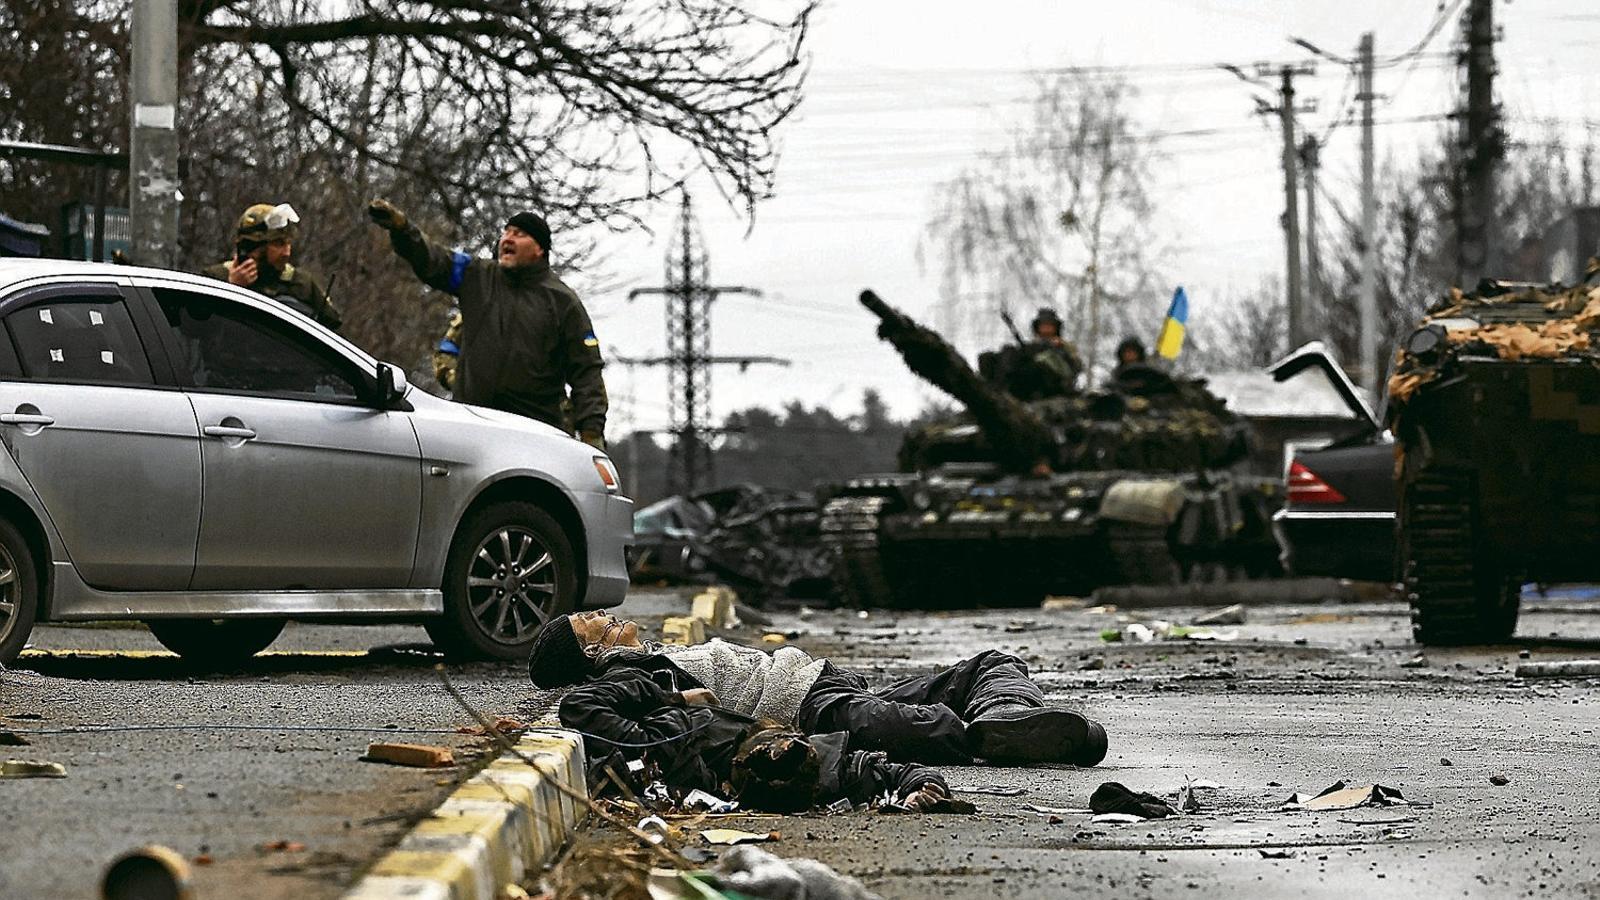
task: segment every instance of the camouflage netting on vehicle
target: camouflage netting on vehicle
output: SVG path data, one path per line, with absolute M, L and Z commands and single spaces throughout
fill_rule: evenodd
M 1594 334 L 1600 327 L 1600 287 L 1526 284 L 1485 280 L 1475 292 L 1467 293 L 1455 288 L 1439 303 L 1434 306 L 1397 353 L 1396 364 L 1388 384 L 1391 421 L 1396 418 L 1417 390 L 1448 372 L 1453 361 L 1463 356 L 1490 357 L 1510 361 L 1592 356 L 1598 346 Z

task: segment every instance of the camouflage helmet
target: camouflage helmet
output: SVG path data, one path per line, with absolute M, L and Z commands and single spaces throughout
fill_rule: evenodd
M 282 238 L 294 238 L 300 218 L 289 203 L 276 204 L 259 203 L 248 207 L 240 217 L 237 227 L 237 237 L 242 240 L 250 240 L 264 243 Z

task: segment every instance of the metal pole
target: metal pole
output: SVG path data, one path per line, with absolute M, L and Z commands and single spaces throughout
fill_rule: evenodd
M 95 205 L 94 224 L 95 231 L 91 257 L 93 261 L 105 261 L 105 216 L 108 173 L 105 165 L 103 163 L 95 165 L 95 188 L 94 201 Z
M 1326 337 L 1325 330 L 1322 326 L 1323 298 L 1317 231 L 1316 196 L 1318 187 L 1319 149 L 1316 139 L 1307 135 L 1302 145 L 1303 160 L 1305 168 L 1304 178 L 1306 201 L 1305 239 L 1306 243 L 1306 305 L 1302 312 L 1301 325 L 1307 337 Z
M 1368 31 L 1362 37 L 1359 48 L 1360 90 L 1357 98 L 1362 104 L 1361 209 L 1362 222 L 1360 235 L 1361 269 L 1359 296 L 1359 362 L 1358 383 L 1367 388 L 1374 401 L 1382 395 L 1377 328 L 1377 251 L 1374 130 L 1374 34 Z
M 1460 278 L 1463 287 L 1474 287 L 1482 278 L 1498 274 L 1498 249 L 1495 222 L 1497 168 L 1503 155 L 1503 148 L 1498 122 L 1498 112 L 1493 95 L 1493 80 L 1495 74 L 1493 8 L 1492 0 L 1472 0 L 1466 13 L 1466 109 L 1463 118 L 1461 178 L 1463 184 L 1458 243 Z
M 1281 68 L 1281 104 L 1279 110 L 1283 134 L 1283 164 L 1285 177 L 1286 207 L 1284 222 L 1287 256 L 1286 264 L 1289 350 L 1293 350 L 1305 342 L 1301 289 L 1300 233 L 1298 202 L 1299 181 L 1297 167 L 1297 148 L 1295 140 L 1293 69 L 1287 65 Z
M 146 265 L 172 267 L 176 264 L 178 203 L 177 138 L 175 127 L 177 94 L 177 0 L 134 0 L 132 11 L 131 97 L 132 117 L 129 166 L 130 222 L 133 255 Z

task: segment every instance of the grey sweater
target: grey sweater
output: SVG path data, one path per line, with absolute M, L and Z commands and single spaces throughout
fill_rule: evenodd
M 669 646 L 663 648 L 671 662 L 716 694 L 722 707 L 752 717 L 774 719 L 786 726 L 794 726 L 802 702 L 820 673 L 825 660 L 814 660 L 798 648 L 785 646 L 770 654 L 760 649 L 727 643 L 719 638 L 704 643 L 685 647 Z

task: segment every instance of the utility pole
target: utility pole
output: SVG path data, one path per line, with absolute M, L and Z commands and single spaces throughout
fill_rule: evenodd
M 631 365 L 668 366 L 671 431 L 675 436 L 670 457 L 669 489 L 676 493 L 692 493 L 710 479 L 709 437 L 721 430 L 708 426 L 712 364 L 738 364 L 742 369 L 754 364 L 789 365 L 789 360 L 768 356 L 713 356 L 710 352 L 710 306 L 721 294 L 762 294 L 758 289 L 741 286 L 712 286 L 709 282 L 709 255 L 694 223 L 690 194 L 683 192 L 678 232 L 667 253 L 665 285 L 661 287 L 634 289 L 629 296 L 630 301 L 641 295 L 656 294 L 667 297 L 667 352 L 666 356 L 623 360 Z
M 1296 75 L 1315 75 L 1315 68 L 1312 64 L 1282 65 L 1278 71 L 1281 86 L 1278 106 L 1274 107 L 1258 98 L 1258 113 L 1278 115 L 1283 137 L 1282 160 L 1285 180 L 1286 206 L 1283 222 L 1285 233 L 1289 349 L 1293 349 L 1308 341 L 1301 283 L 1301 242 L 1298 197 L 1300 186 L 1297 157 L 1299 149 L 1295 139 L 1295 116 L 1300 112 L 1315 112 L 1315 102 L 1296 106 L 1293 80 Z M 1258 77 L 1266 77 L 1271 74 L 1271 66 L 1257 64 Z
M 1361 208 L 1362 225 L 1360 234 L 1361 272 L 1358 303 L 1359 319 L 1359 361 L 1358 382 L 1366 388 L 1374 399 L 1380 397 L 1382 372 L 1378 369 L 1376 280 L 1377 276 L 1377 254 L 1374 127 L 1374 36 L 1372 32 L 1363 33 L 1359 46 L 1359 91 L 1356 99 L 1362 104 Z
M 1301 144 L 1301 158 L 1304 165 L 1304 181 L 1306 200 L 1305 238 L 1306 242 L 1306 299 L 1300 320 L 1301 328 L 1306 340 L 1325 335 L 1322 326 L 1324 297 L 1322 282 L 1318 241 L 1316 204 L 1317 200 L 1319 161 L 1319 146 L 1316 138 L 1308 135 Z
M 1494 56 L 1495 35 L 1492 0 L 1470 0 L 1463 24 L 1465 47 L 1460 59 L 1465 71 L 1466 109 L 1461 113 L 1462 131 L 1460 141 L 1458 232 L 1458 282 L 1464 287 L 1474 287 L 1482 278 L 1499 273 L 1500 268 L 1498 236 L 1496 226 L 1496 175 L 1504 154 L 1504 138 L 1499 125 L 1499 109 L 1494 99 L 1493 82 L 1496 71 Z
M 178 142 L 175 128 L 177 95 L 177 0 L 134 0 L 132 9 L 130 86 L 132 115 L 129 165 L 131 245 L 133 257 L 143 264 L 169 268 L 175 266 L 177 253 L 178 191 Z

